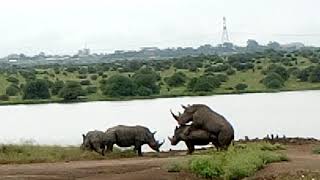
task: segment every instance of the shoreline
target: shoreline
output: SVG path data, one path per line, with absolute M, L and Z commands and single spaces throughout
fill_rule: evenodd
M 246 90 L 242 91 L 222 92 L 208 92 L 192 93 L 188 93 L 177 95 L 164 95 L 142 96 L 137 96 L 119 97 L 115 98 L 109 97 L 94 99 L 81 99 L 70 101 L 65 101 L 61 99 L 55 100 L 50 99 L 46 100 L 33 100 L 11 101 L 7 101 L 1 102 L 0 100 L 0 106 L 21 105 L 25 105 L 32 104 L 30 105 L 51 104 L 55 103 L 58 104 L 72 104 L 79 103 L 90 102 L 111 101 L 109 102 L 118 101 L 124 101 L 143 100 L 168 98 L 187 97 L 200 97 L 205 96 L 226 95 L 237 95 L 248 94 L 269 93 L 294 92 L 313 91 L 320 90 L 320 87 L 314 87 L 316 88 L 298 89 L 281 89 L 273 90 L 275 89 L 265 90 Z

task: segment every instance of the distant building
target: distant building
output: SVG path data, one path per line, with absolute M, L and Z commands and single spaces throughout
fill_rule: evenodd
M 90 49 L 88 48 L 83 48 L 85 49 L 78 50 L 77 56 L 78 55 L 80 57 L 86 57 L 90 55 Z

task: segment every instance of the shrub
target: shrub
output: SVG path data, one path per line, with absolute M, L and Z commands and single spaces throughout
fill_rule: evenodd
M 270 73 L 262 80 L 262 81 L 264 85 L 268 88 L 272 89 L 276 89 L 280 88 L 284 86 L 284 81 L 280 75 L 274 72 Z
M 248 85 L 244 83 L 240 83 L 236 85 L 235 88 L 237 90 L 241 90 L 239 91 L 244 90 L 249 87 L 248 86 Z
M 311 72 L 309 77 L 309 81 L 314 83 L 316 82 L 320 82 L 320 66 L 317 66 L 313 68 Z
M 285 81 L 289 78 L 289 74 L 287 70 L 285 70 L 287 69 L 279 65 L 273 64 L 272 64 L 266 69 L 268 70 L 264 71 L 265 74 L 276 73 L 281 76 L 281 78 Z
M 185 170 L 189 170 L 194 173 L 203 177 L 214 179 L 241 179 L 253 175 L 257 171 L 269 163 L 288 160 L 286 156 L 269 150 L 261 150 L 266 145 L 262 144 L 248 144 L 242 148 L 230 147 L 228 151 L 222 152 L 209 151 L 202 155 L 193 156 L 189 161 L 188 166 Z M 183 166 L 173 168 L 175 169 L 182 170 Z M 176 162 L 176 166 L 180 166 Z M 270 144 L 269 146 L 274 146 Z
M 320 154 L 320 146 L 313 148 L 313 153 L 316 154 Z
M 0 95 L 0 101 L 9 101 L 9 99 L 10 99 L 8 95 Z
M 59 93 L 59 97 L 61 97 L 65 100 L 69 101 L 70 100 L 74 100 L 78 99 L 79 96 L 85 95 L 85 93 L 81 87 L 80 83 L 75 81 L 67 81 L 65 86 L 63 87 Z
M 236 71 L 234 69 L 230 68 L 226 71 L 227 75 L 232 75 L 236 73 Z
M 79 84 L 84 85 L 90 85 L 91 84 L 90 80 L 83 80 L 79 82 L 81 83 Z
M 85 74 L 82 74 L 78 75 L 78 78 L 81 79 L 86 79 L 87 77 L 87 75 Z
M 86 88 L 86 92 L 89 94 L 92 94 L 97 92 L 97 87 L 95 86 L 89 86 Z
M 161 78 L 159 74 L 154 71 L 150 68 L 142 68 L 132 76 L 132 78 L 135 84 L 139 87 L 143 86 L 151 90 L 152 92 L 152 94 L 158 94 L 160 91 L 160 87 L 157 83 Z
M 50 98 L 50 96 L 48 84 L 46 80 L 39 79 L 35 79 L 37 80 L 34 80 L 27 82 L 25 86 L 23 91 L 24 91 L 23 99 L 46 99 Z
M 187 78 L 185 74 L 182 72 L 179 72 L 175 73 L 170 77 L 165 80 L 168 85 L 174 87 L 185 85 L 183 84 L 186 82 L 186 78 Z
M 59 81 L 54 82 L 52 86 L 51 91 L 52 95 L 58 95 L 60 91 L 64 86 L 65 85 L 64 81 L 57 80 Z
M 19 80 L 16 78 L 12 76 L 9 76 L 7 79 L 7 81 L 13 83 L 17 83 L 15 84 L 19 83 Z
M 106 79 L 105 84 L 102 84 L 102 89 L 101 89 L 104 95 L 111 96 L 111 97 L 114 96 L 118 97 L 119 96 L 134 96 L 136 93 L 136 84 L 129 78 L 125 76 L 119 75 L 113 75 L 115 76 L 111 76 L 107 81 Z
M 91 80 L 95 80 L 93 81 L 97 80 L 98 76 L 95 74 L 90 76 Z
M 10 84 L 6 89 L 6 95 L 11 96 L 16 96 L 20 91 L 19 87 L 18 86 L 14 84 Z

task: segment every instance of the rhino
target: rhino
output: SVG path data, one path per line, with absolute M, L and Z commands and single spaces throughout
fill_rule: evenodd
M 85 150 L 94 151 L 104 156 L 105 154 L 105 147 L 110 141 L 107 134 L 102 131 L 98 131 L 96 130 L 94 131 L 89 131 L 86 135 L 82 134 L 83 138 L 83 142 L 80 147 L 80 149 Z
M 187 106 L 182 105 L 183 109 L 184 107 L 184 111 L 182 114 L 176 115 L 171 111 L 172 116 L 175 118 L 179 125 L 184 125 L 188 123 L 188 122 L 192 122 L 191 127 L 188 129 L 187 134 L 191 132 L 196 129 L 202 129 L 217 137 L 217 143 L 218 147 L 224 150 L 228 149 L 229 145 L 231 144 L 234 139 L 234 130 L 231 124 L 221 115 L 211 109 L 207 106 L 203 104 L 195 104 Z
M 188 149 L 188 154 L 192 154 L 193 153 L 195 149 L 194 146 L 197 145 L 207 145 L 211 142 L 217 149 L 218 151 L 218 144 L 216 136 L 213 135 L 206 131 L 201 129 L 197 129 L 192 131 L 188 134 L 187 133 L 190 127 L 192 126 L 188 125 L 182 125 L 179 127 L 176 126 L 174 133 L 174 135 L 172 138 L 168 137 L 171 143 L 171 145 L 177 145 L 180 141 L 184 141 Z
M 114 143 L 115 144 L 120 147 L 127 147 L 134 146 L 134 151 L 137 151 L 139 156 L 142 156 L 141 147 L 143 145 L 148 143 L 149 147 L 158 152 L 159 152 L 159 148 L 163 145 L 164 141 L 160 143 L 154 139 L 154 134 L 157 132 L 151 133 L 149 129 L 143 126 L 129 126 L 119 125 L 114 127 L 110 128 L 105 132 L 109 137 L 113 137 L 112 141 L 110 141 L 107 145 L 107 150 L 108 152 L 112 151 L 113 147 Z

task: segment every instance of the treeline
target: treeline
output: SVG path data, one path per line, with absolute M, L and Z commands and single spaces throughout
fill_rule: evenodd
M 227 84 L 231 76 L 236 76 L 240 72 L 246 72 L 253 75 L 257 72 L 264 76 L 259 81 L 268 89 L 280 89 L 286 86 L 286 82 L 291 78 L 298 82 L 320 83 L 320 49 L 305 49 L 291 52 L 268 49 L 262 52 L 246 53 L 235 54 L 226 56 L 210 55 L 202 55 L 195 57 L 190 56 L 164 60 L 149 60 L 117 61 L 110 63 L 87 64 L 77 65 L 41 65 L 30 68 L 15 66 L 4 67 L 0 68 L 0 74 L 9 84 L 6 88 L 4 94 L 0 96 L 0 100 L 6 101 L 15 96 L 21 96 L 22 99 L 48 99 L 55 97 L 63 99 L 67 101 L 90 97 L 96 94 L 98 98 L 105 97 L 140 96 L 154 96 L 161 95 L 162 92 L 169 92 L 173 89 L 180 88 L 186 93 L 212 92 L 216 89 L 220 88 L 222 84 Z M 235 86 L 225 88 L 226 91 L 233 91 L 235 92 L 244 91 L 252 85 L 239 81 Z M 174 71 L 168 74 L 165 73 Z

